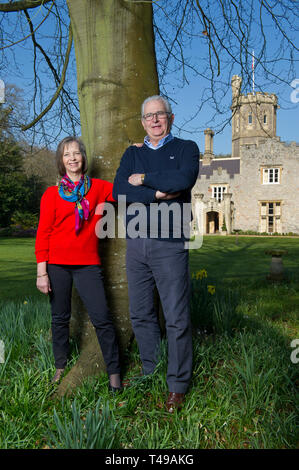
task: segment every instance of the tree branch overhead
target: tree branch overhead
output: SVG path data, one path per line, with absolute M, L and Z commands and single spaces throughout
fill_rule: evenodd
M 5 3 L 0 3 L 0 11 L 5 12 L 15 12 L 22 11 L 26 9 L 28 9 L 35 8 L 39 6 L 47 3 L 53 0 L 20 0 L 18 1 L 11 2 Z

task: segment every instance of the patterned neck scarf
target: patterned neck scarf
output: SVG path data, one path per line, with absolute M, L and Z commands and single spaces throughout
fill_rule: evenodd
M 84 197 L 90 189 L 91 183 L 90 178 L 86 175 L 82 175 L 77 185 L 74 184 L 66 174 L 60 182 L 58 186 L 58 191 L 60 196 L 65 200 L 71 202 L 75 202 L 75 231 L 77 236 L 80 231 L 84 220 L 87 220 L 89 215 L 89 201 Z

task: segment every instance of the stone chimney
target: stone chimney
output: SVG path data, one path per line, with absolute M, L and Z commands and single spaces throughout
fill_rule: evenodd
M 210 165 L 210 164 L 214 157 L 213 152 L 213 141 L 214 131 L 211 129 L 209 128 L 204 131 L 205 139 L 205 149 L 203 157 L 203 165 Z

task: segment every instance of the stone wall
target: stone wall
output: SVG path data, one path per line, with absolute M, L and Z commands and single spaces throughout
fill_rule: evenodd
M 261 218 L 261 204 L 270 201 L 280 203 L 275 216 L 276 231 L 284 233 L 292 232 L 299 233 L 299 145 L 295 143 L 287 145 L 275 137 L 271 139 L 266 139 L 264 143 L 257 146 L 241 146 L 240 151 L 240 163 L 240 168 L 239 172 L 232 173 L 232 168 L 228 166 L 228 161 L 232 162 L 233 159 L 213 159 L 210 166 L 201 166 L 201 174 L 193 190 L 193 205 L 195 201 L 195 194 L 202 194 L 202 200 L 204 204 L 205 218 L 208 211 L 216 211 L 219 215 L 219 225 L 220 233 L 225 211 L 226 213 L 224 200 L 220 203 L 213 199 L 212 185 L 222 185 L 226 187 L 226 193 L 231 193 L 230 205 L 231 209 L 231 229 L 251 230 L 257 232 L 266 231 Z M 280 184 L 263 184 L 262 168 L 273 168 L 279 168 Z M 206 224 L 204 226 L 206 234 Z
M 241 147 L 240 184 L 234 188 L 233 195 L 233 199 L 235 206 L 235 228 L 246 230 L 261 231 L 260 210 L 260 203 L 264 201 L 276 201 L 281 203 L 280 226 L 280 230 L 276 230 L 283 233 L 294 232 L 299 233 L 299 217 L 298 213 L 299 199 L 299 147 L 294 142 L 290 145 L 280 142 L 278 138 L 267 139 L 265 143 L 256 148 L 252 148 Z M 280 184 L 262 184 L 262 174 L 261 169 L 264 167 L 278 167 L 280 170 Z
M 250 230 L 256 232 L 299 233 L 299 145 L 294 142 L 287 144 L 281 141 L 276 135 L 276 112 L 279 107 L 276 95 L 258 92 L 245 95 L 241 93 L 242 79 L 235 74 L 232 78 L 232 158 L 214 158 L 213 151 L 213 139 L 214 133 L 210 128 L 205 131 L 205 144 L 206 148 L 200 166 L 200 174 L 193 191 L 192 203 L 195 210 L 196 200 L 200 201 L 199 205 L 203 213 L 204 225 L 204 233 L 209 233 L 209 227 L 217 226 L 220 233 L 224 216 L 228 230 L 240 229 L 244 231 Z M 224 187 L 226 195 L 220 203 L 214 197 L 213 189 L 215 185 Z M 278 182 L 266 184 L 266 177 L 275 173 L 278 178 Z

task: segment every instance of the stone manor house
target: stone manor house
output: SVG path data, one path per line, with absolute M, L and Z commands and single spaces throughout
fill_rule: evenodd
M 212 129 L 205 129 L 205 150 L 200 161 L 200 169 L 197 182 L 192 191 L 193 214 L 199 214 L 201 230 L 204 234 L 231 233 L 235 230 L 274 233 L 299 233 L 299 143 L 293 142 L 289 143 L 281 142 L 280 138 L 276 136 L 276 119 L 278 104 L 276 95 L 258 92 L 245 95 L 241 94 L 242 79 L 235 74 L 232 78 L 232 155 L 225 158 L 216 158 L 213 153 L 213 139 L 214 133 Z M 195 224 L 195 216 L 193 230 L 198 230 Z

